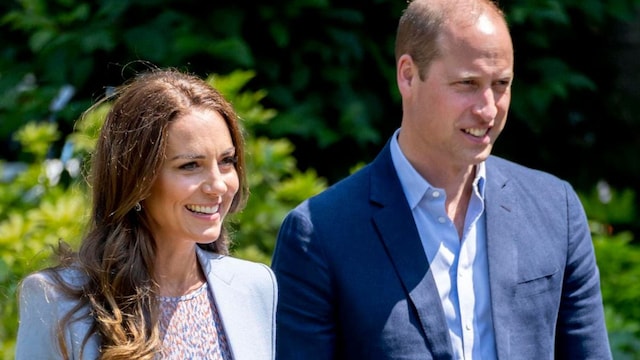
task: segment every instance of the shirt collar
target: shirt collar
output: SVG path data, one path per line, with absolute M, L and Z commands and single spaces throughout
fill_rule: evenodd
M 392 136 L 390 147 L 392 160 L 409 205 L 411 209 L 415 208 L 428 190 L 434 188 L 431 184 L 418 173 L 405 156 L 399 146 L 397 139 L 399 133 L 401 129 L 397 129 Z M 476 166 L 476 174 L 473 183 L 474 192 L 484 201 L 484 191 L 486 179 L 486 171 L 485 162 L 483 161 Z

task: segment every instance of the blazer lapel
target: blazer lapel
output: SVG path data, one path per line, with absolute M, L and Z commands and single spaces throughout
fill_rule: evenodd
M 225 334 L 231 347 L 234 360 L 252 359 L 252 354 L 255 354 L 254 343 L 253 339 L 264 335 L 256 333 L 253 329 L 260 329 L 251 322 L 252 317 L 244 316 L 252 307 L 250 300 L 246 293 L 238 290 L 238 286 L 232 286 L 235 273 L 235 268 L 225 261 L 224 256 L 215 254 L 210 255 L 198 248 L 198 257 L 205 273 L 208 285 L 211 289 L 219 314 L 224 326 Z
M 508 178 L 490 159 L 487 161 L 486 214 L 487 244 L 491 301 L 498 359 L 511 359 L 509 322 L 515 309 L 512 308 L 517 272 L 518 250 L 515 240 L 518 229 L 518 219 L 525 215 L 519 213 L 517 203 L 517 196 L 514 192 L 514 188 L 509 186 Z
M 384 245 L 421 324 L 429 347 L 434 358 L 441 359 L 452 359 L 452 349 L 444 313 L 434 279 L 421 243 L 417 229 L 391 160 L 389 143 L 380 155 L 372 164 L 371 175 L 371 201 L 378 204 L 382 208 L 374 214 L 373 219 L 380 233 Z

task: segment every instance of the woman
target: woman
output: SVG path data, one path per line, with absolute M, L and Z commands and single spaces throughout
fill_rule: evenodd
M 242 208 L 249 193 L 246 182 L 242 132 L 232 107 L 219 93 L 200 78 L 174 70 L 157 69 L 138 76 L 116 92 L 116 99 L 102 127 L 93 157 L 91 177 L 93 204 L 89 227 L 77 254 L 66 251 L 61 265 L 29 276 L 22 282 L 20 294 L 20 321 L 15 359 L 65 358 L 74 359 L 265 359 L 274 359 L 274 318 L 277 294 L 276 280 L 268 266 L 228 257 L 229 239 L 224 227 L 225 216 Z

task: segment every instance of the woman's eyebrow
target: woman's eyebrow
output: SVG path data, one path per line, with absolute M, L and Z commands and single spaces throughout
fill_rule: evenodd
M 179 154 L 175 156 L 171 158 L 170 157 L 170 161 L 181 159 L 189 159 L 187 160 L 202 159 L 206 157 L 204 155 L 194 154 Z

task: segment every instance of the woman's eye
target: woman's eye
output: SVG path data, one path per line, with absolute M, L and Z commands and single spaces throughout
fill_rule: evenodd
M 235 166 L 237 162 L 237 157 L 235 156 L 226 156 L 228 157 L 224 157 L 220 163 L 220 166 L 229 167 L 235 167 Z
M 190 162 L 185 164 L 184 164 L 180 166 L 180 169 L 188 170 L 192 170 L 198 167 L 198 164 L 195 162 Z

